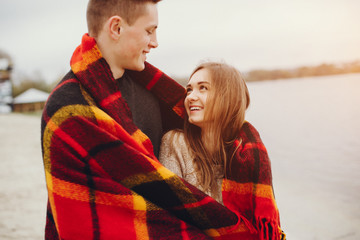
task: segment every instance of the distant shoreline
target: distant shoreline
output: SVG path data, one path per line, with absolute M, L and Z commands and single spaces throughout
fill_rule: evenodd
M 340 64 L 334 64 L 324 63 L 319 65 L 313 66 L 304 66 L 291 69 L 274 69 L 270 70 L 262 69 L 255 69 L 248 72 L 243 73 L 246 82 L 252 82 L 273 80 L 286 79 L 298 78 L 313 77 L 326 76 L 346 74 L 355 73 L 360 73 L 360 59 L 352 62 Z M 182 77 L 174 78 L 179 84 L 185 85 L 189 78 Z

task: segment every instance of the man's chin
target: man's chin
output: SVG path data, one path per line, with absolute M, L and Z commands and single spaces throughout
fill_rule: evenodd
M 145 68 L 145 63 L 141 63 L 143 64 L 140 64 L 136 66 L 135 66 L 132 68 L 128 70 L 139 71 L 143 71 Z
M 138 71 L 143 71 L 145 69 L 145 65 L 144 63 Z

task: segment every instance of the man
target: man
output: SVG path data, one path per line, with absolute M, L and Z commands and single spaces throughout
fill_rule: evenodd
M 137 127 L 141 129 L 150 139 L 154 146 L 155 155 L 158 156 L 159 148 L 162 132 L 162 128 L 159 105 L 157 99 L 143 87 L 131 80 L 129 76 L 125 74 L 125 69 L 139 71 L 144 70 L 146 57 L 150 50 L 158 46 L 156 35 L 158 23 L 158 17 L 156 3 L 157 1 L 137 1 L 146 3 L 135 4 L 130 1 L 90 1 L 87 13 L 89 35 L 95 38 L 98 46 L 103 57 L 109 65 L 114 78 L 118 80 L 121 93 L 129 106 L 132 113 L 132 119 Z M 115 14 L 118 13 L 123 17 Z
M 81 44 L 75 51 L 71 59 L 71 70 L 52 92 L 43 111 L 42 124 L 42 149 L 48 193 L 48 207 L 45 239 L 208 239 L 230 235 L 235 236 L 247 236 L 250 232 L 238 216 L 168 170 L 159 163 L 156 157 L 163 132 L 182 126 L 184 89 L 160 71 L 145 61 L 150 50 L 157 47 L 156 31 L 158 26 L 157 9 L 157 0 L 89 0 L 87 18 L 89 33 L 84 35 Z

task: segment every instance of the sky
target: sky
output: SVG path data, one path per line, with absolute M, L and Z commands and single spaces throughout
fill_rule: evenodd
M 309 66 L 324 63 L 333 63 L 350 62 L 360 59 L 360 1 L 356 0 L 241 0 L 163 0 L 158 4 L 159 18 L 158 37 L 159 47 L 151 51 L 147 60 L 172 77 L 188 77 L 197 64 L 205 60 L 224 61 L 237 67 L 240 71 L 245 72 L 255 69 L 293 68 L 301 66 Z M 0 0 L 0 50 L 10 55 L 14 65 L 14 72 L 29 75 L 40 75 L 48 81 L 53 82 L 70 69 L 69 64 L 72 53 L 80 43 L 82 35 L 87 32 L 86 17 L 87 0 L 63 0 L 59 1 L 39 0 Z

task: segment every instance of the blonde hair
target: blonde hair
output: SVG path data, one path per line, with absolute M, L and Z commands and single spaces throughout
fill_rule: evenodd
M 217 194 L 213 190 L 216 185 L 216 179 L 223 176 L 216 176 L 219 165 L 223 170 L 221 174 L 226 172 L 226 167 L 232 159 L 236 150 L 233 146 L 234 141 L 239 138 L 240 130 L 245 120 L 245 112 L 250 103 L 250 99 L 248 89 L 244 80 L 240 72 L 235 68 L 225 63 L 209 62 L 205 62 L 198 66 L 193 72 L 190 77 L 198 71 L 203 69 L 207 71 L 210 77 L 210 90 L 208 94 L 206 106 L 212 106 L 205 108 L 205 119 L 210 120 L 206 127 L 208 136 L 213 140 L 213 144 L 209 147 L 202 139 L 201 128 L 189 123 L 187 115 L 185 118 L 184 133 L 187 144 L 194 157 L 197 175 L 199 176 L 199 182 L 205 190 L 210 190 L 213 194 Z
M 145 3 L 157 3 L 162 0 L 89 0 L 86 13 L 88 30 L 90 35 L 93 37 L 97 37 L 106 21 L 111 17 L 117 15 L 123 18 L 130 26 L 142 15 L 143 15 L 146 9 L 145 7 Z

